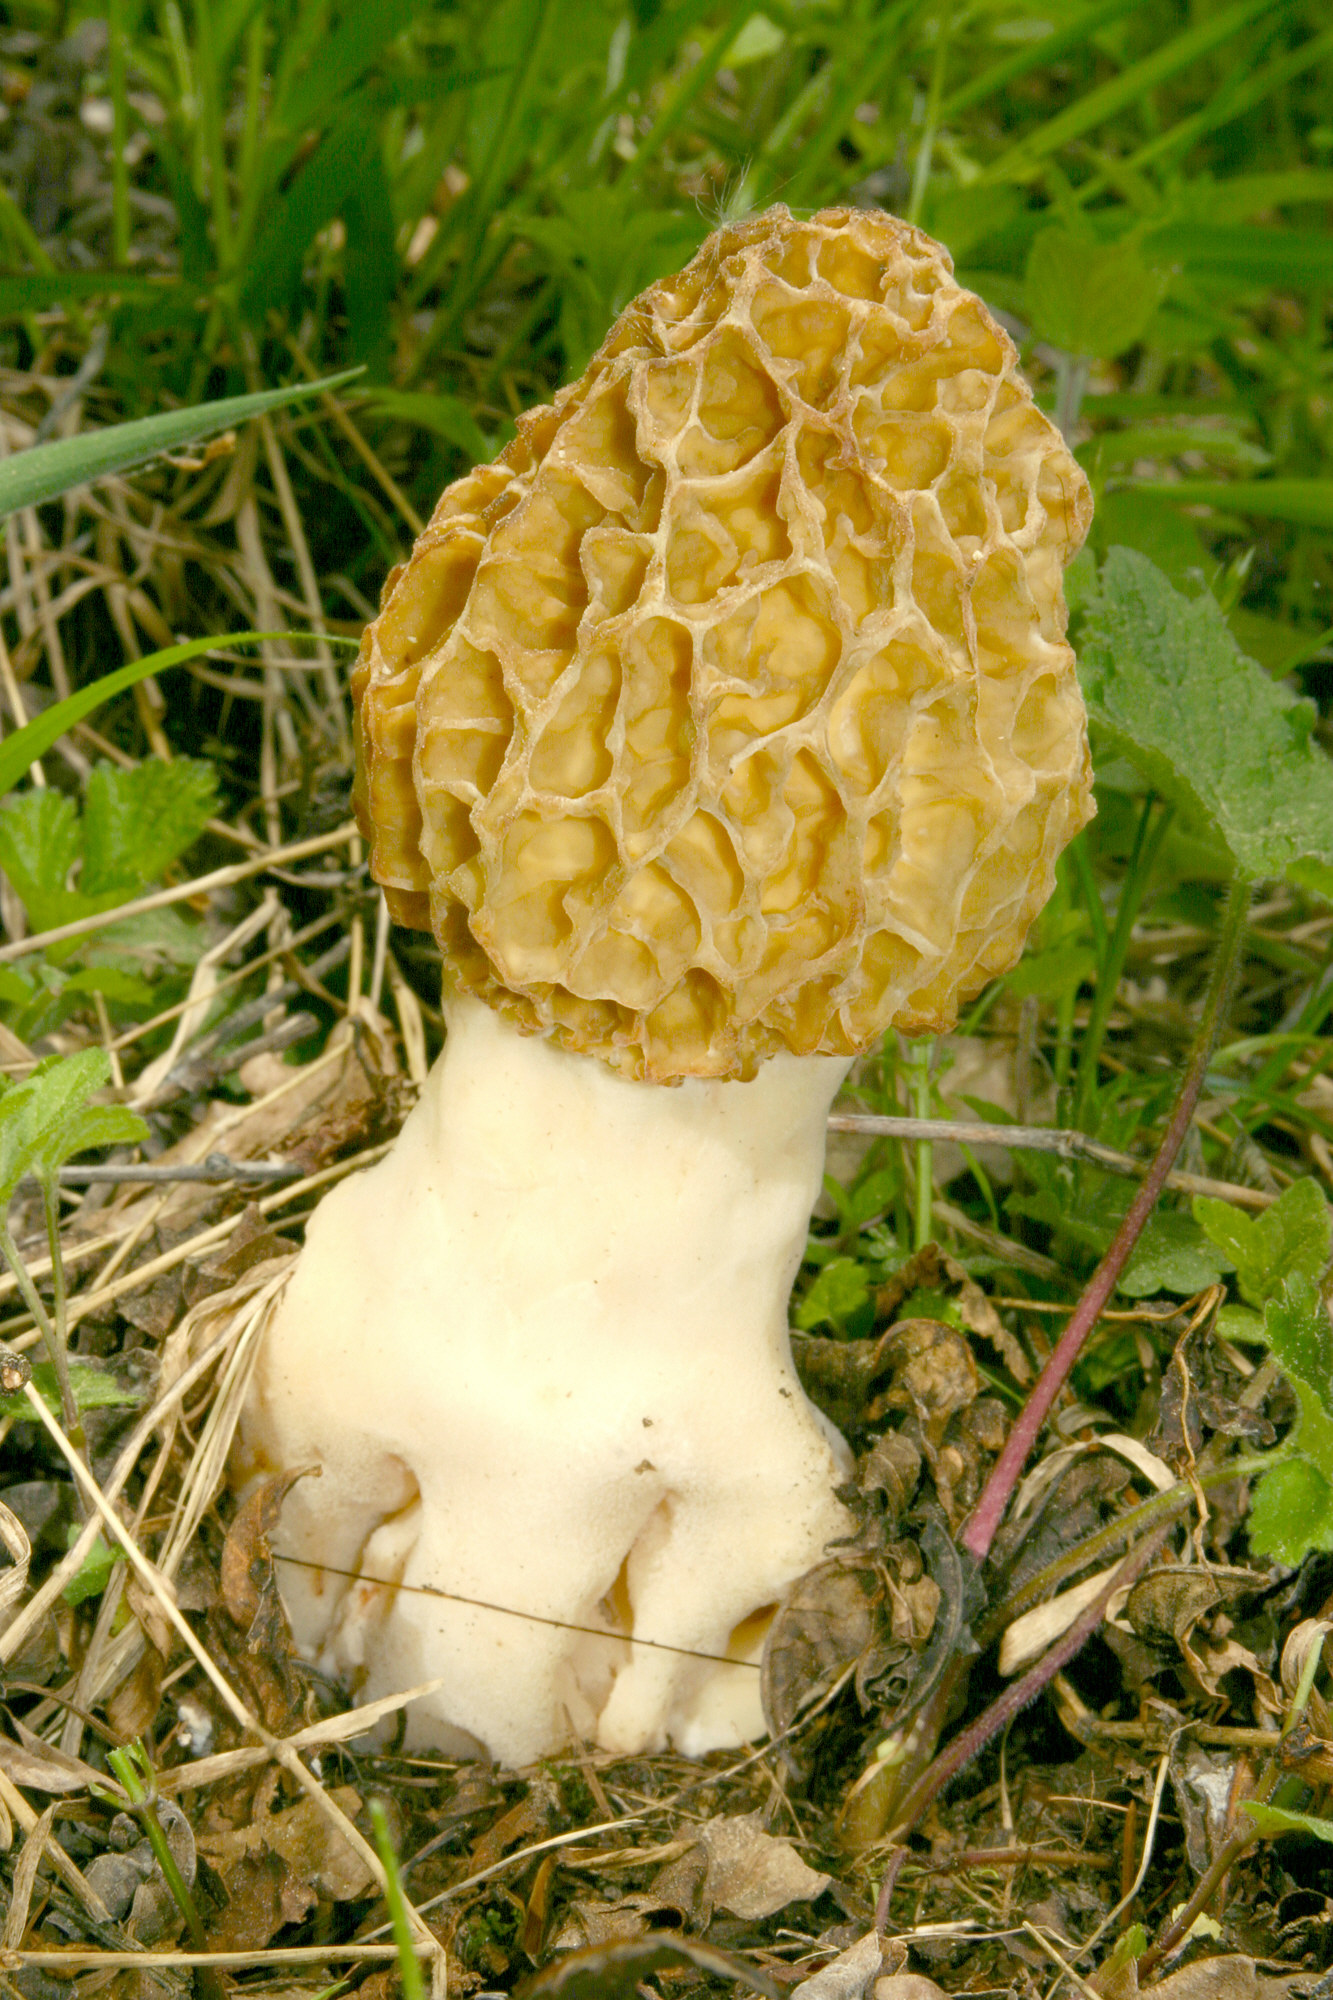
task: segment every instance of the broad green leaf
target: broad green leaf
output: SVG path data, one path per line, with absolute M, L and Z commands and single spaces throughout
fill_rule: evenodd
M 1311 1463 L 1295 1458 L 1266 1472 L 1257 1485 L 1247 1523 L 1248 1540 L 1253 1554 L 1273 1556 L 1280 1562 L 1296 1568 L 1313 1550 L 1333 1550 L 1333 1487 Z
M 1037 997 L 1055 1000 L 1073 991 L 1086 982 L 1095 982 L 1098 966 L 1097 954 L 1090 946 L 1077 942 L 1065 942 L 1050 949 L 1027 954 L 1005 979 L 1005 988 L 1014 999 Z
M 1333 285 L 1333 238 L 1326 232 L 1209 223 L 1190 220 L 1150 231 L 1146 239 L 1153 255 L 1165 264 L 1182 266 L 1189 272 L 1226 278 L 1235 288 L 1303 289 Z
M 864 1267 L 854 1259 L 844 1256 L 834 1259 L 819 1272 L 794 1312 L 794 1325 L 806 1331 L 823 1324 L 842 1325 L 855 1310 L 869 1303 L 869 1282 Z
M 94 768 L 86 787 L 83 810 L 84 861 L 79 881 L 80 892 L 88 896 L 112 895 L 125 900 L 142 891 L 196 840 L 215 807 L 217 783 L 215 769 L 205 761 L 181 758 L 168 762 L 152 759 L 121 770 L 103 761 Z
M 1247 1307 L 1232 1304 L 1222 1306 L 1218 1311 L 1215 1324 L 1218 1334 L 1226 1339 L 1247 1344 L 1267 1344 L 1263 1316 Z
M 50 786 L 6 799 L 0 806 L 0 862 L 35 929 L 46 929 L 67 920 L 77 910 L 79 899 L 68 883 L 70 875 L 81 854 L 79 815 L 73 800 Z
M 1239 1809 L 1250 1818 L 1260 1833 L 1271 1837 L 1287 1832 L 1298 1832 L 1313 1836 L 1326 1842 L 1333 1842 L 1333 1821 L 1327 1818 L 1252 1800 L 1243 1800 Z
M 155 998 L 153 987 L 145 980 L 120 965 L 95 963 L 78 968 L 66 978 L 61 990 L 64 995 L 94 994 L 99 993 L 107 1000 L 129 1008 L 150 1006 Z M 108 933 L 103 932 L 101 936 L 104 941 Z
M 25 1005 L 33 997 L 33 986 L 11 966 L 0 967 L 0 1004 L 15 1006 Z
M 1141 338 L 1163 295 L 1163 277 L 1149 268 L 1136 244 L 1129 240 L 1106 245 L 1061 227 L 1043 230 L 1033 242 L 1026 270 L 1027 313 L 1038 336 L 1071 355 L 1105 359 L 1121 353 Z
M 73 1606 L 102 1595 L 117 1563 L 125 1559 L 122 1551 L 117 1547 L 108 1544 L 99 1533 L 83 1562 L 62 1593 L 64 1600 Z M 71 1544 L 78 1531 L 71 1527 Z
M 1093 537 L 1102 556 L 1116 545 L 1138 551 L 1156 565 L 1178 589 L 1193 597 L 1217 564 L 1202 542 L 1193 522 L 1164 496 L 1135 487 L 1112 490 L 1100 500 L 1093 521 Z
M 1118 1282 L 1118 1289 L 1128 1297 L 1144 1297 L 1162 1291 L 1190 1296 L 1217 1282 L 1230 1265 L 1230 1260 L 1207 1240 L 1196 1222 L 1189 1215 L 1159 1209 L 1152 1214 Z
M 1306 1385 L 1327 1415 L 1333 1407 L 1333 1327 L 1319 1292 L 1309 1276 L 1297 1271 L 1287 1278 L 1279 1295 L 1268 1299 L 1264 1311 L 1264 1329 L 1269 1349 L 1293 1383 Z M 1333 1463 L 1327 1469 L 1333 1477 Z
M 124 1107 L 95 1105 L 89 1101 L 95 1091 L 105 1086 L 110 1077 L 110 1062 L 103 1048 L 89 1048 L 39 1064 L 22 1087 L 31 1090 L 27 1169 L 46 1181 L 54 1178 L 61 1166 L 79 1153 L 108 1146 L 139 1143 L 149 1135 L 143 1120 Z
M 144 1398 L 139 1391 L 125 1387 L 104 1369 L 76 1360 L 70 1362 L 70 1380 L 76 1404 L 80 1411 L 103 1408 L 137 1407 Z M 60 1391 L 53 1365 L 43 1362 L 33 1366 L 32 1384 L 54 1415 L 61 1415 Z M 21 1391 L 14 1395 L 0 1397 L 0 1418 L 37 1422 L 37 1417 L 25 1392 Z
M 252 417 L 339 387 L 353 379 L 360 370 L 352 369 L 320 380 L 194 406 L 32 447 L 0 462 L 0 519 L 18 509 L 46 502 L 79 485 L 132 470 L 166 453 Z
M 1080 647 L 1080 676 L 1093 718 L 1156 790 L 1224 840 L 1240 874 L 1252 880 L 1284 877 L 1333 897 L 1333 764 L 1313 738 L 1314 705 L 1298 699 L 1242 654 L 1213 598 L 1186 599 L 1146 557 L 1117 546 L 1107 555 L 1099 591 L 1085 611 Z
M 1252 1217 L 1225 1201 L 1197 1195 L 1193 1203 L 1193 1215 L 1209 1239 L 1233 1261 L 1243 1298 L 1257 1308 L 1279 1295 L 1287 1278 L 1300 1275 L 1313 1283 L 1321 1278 L 1333 1251 L 1333 1222 L 1320 1189 L 1311 1177 L 1293 1183 L 1271 1207 Z

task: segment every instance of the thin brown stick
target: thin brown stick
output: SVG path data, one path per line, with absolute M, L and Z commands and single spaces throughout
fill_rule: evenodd
M 0 963 L 9 962 L 71 938 L 87 935 L 133 917 L 200 897 L 252 878 L 279 864 L 312 857 L 345 845 L 359 833 L 355 823 L 347 823 L 332 833 L 269 848 L 245 862 L 236 863 L 100 913 L 32 935 L 16 943 L 0 947 Z

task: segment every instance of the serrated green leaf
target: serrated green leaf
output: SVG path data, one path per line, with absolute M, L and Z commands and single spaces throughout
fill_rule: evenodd
M 127 1007 L 139 1007 L 152 1004 L 154 997 L 153 988 L 147 981 L 119 965 L 97 963 L 76 969 L 65 980 L 61 991 L 67 995 L 100 993 L 105 999 Z M 3 997 L 3 976 L 4 968 L 0 968 L 0 997 Z
M 0 807 L 0 863 L 22 903 L 34 928 L 47 929 L 67 920 L 77 908 L 78 898 L 67 881 L 82 852 L 78 811 L 72 799 L 50 786 L 9 798 Z
M 1118 1289 L 1128 1297 L 1146 1297 L 1160 1290 L 1190 1296 L 1216 1283 L 1230 1265 L 1230 1258 L 1207 1238 L 1192 1216 L 1159 1209 L 1152 1214 L 1118 1282 Z
M 1290 877 L 1333 898 L 1333 762 L 1311 737 L 1316 713 L 1241 653 L 1220 609 L 1210 595 L 1188 600 L 1144 556 L 1117 546 L 1107 556 L 1098 593 L 1085 612 L 1080 649 L 1080 675 L 1091 712 L 1117 749 L 1130 759 L 1158 792 L 1224 841 L 1240 874 L 1252 880 Z
M 142 1394 L 121 1384 L 104 1369 L 74 1359 L 69 1366 L 70 1382 L 76 1405 L 80 1412 L 104 1408 L 138 1407 L 144 1399 Z M 32 1384 L 53 1414 L 59 1417 L 62 1411 L 60 1390 L 54 1367 L 48 1362 L 40 1362 L 33 1367 Z M 25 1391 L 7 1396 L 0 1395 L 0 1418 L 24 1422 L 40 1421 Z
M 1225 1305 L 1218 1310 L 1216 1322 L 1217 1331 L 1223 1338 L 1247 1344 L 1266 1344 L 1263 1315 L 1247 1307 L 1236 1305 Z
M 1129 240 L 1107 245 L 1064 228 L 1044 229 L 1033 242 L 1026 270 L 1026 297 L 1029 320 L 1038 336 L 1071 355 L 1107 359 L 1126 350 L 1141 338 L 1163 296 L 1164 278 L 1148 266 L 1136 244 Z
M 1292 1373 L 1288 1378 L 1296 1396 L 1299 1410 L 1299 1420 L 1292 1438 L 1303 1459 L 1333 1485 L 1333 1420 L 1323 1399 L 1333 1385 L 1324 1385 L 1322 1391 Z
M 1269 1298 L 1264 1309 L 1264 1331 L 1271 1351 L 1289 1378 L 1307 1385 L 1326 1409 L 1333 1400 L 1333 1328 L 1317 1288 L 1309 1277 L 1298 1271 L 1287 1277 L 1279 1295 Z
M 806 1331 L 823 1324 L 842 1325 L 850 1315 L 869 1302 L 869 1281 L 864 1267 L 853 1258 L 842 1256 L 834 1259 L 819 1272 L 794 1313 L 794 1325 Z
M 132 470 L 159 456 L 227 428 L 243 420 L 346 384 L 360 371 L 355 369 L 313 382 L 225 399 L 31 447 L 0 462 L 0 519 L 21 508 L 42 504 L 77 486 Z
M 1251 1306 L 1260 1307 L 1279 1294 L 1287 1278 L 1300 1273 L 1313 1282 L 1321 1277 L 1333 1252 L 1333 1219 L 1317 1184 L 1310 1178 L 1294 1182 L 1274 1204 L 1254 1217 L 1226 1202 L 1203 1196 L 1194 1197 L 1193 1213 L 1204 1232 L 1234 1263 L 1242 1295 Z
M 64 1163 L 82 1151 L 114 1145 L 141 1143 L 148 1129 L 139 1116 L 122 1107 L 94 1105 L 87 1100 L 108 1081 L 110 1066 L 105 1051 L 97 1047 L 43 1061 L 25 1080 L 0 1092 L 0 1204 L 6 1203 L 26 1172 L 50 1180 Z
M 104 762 L 95 766 L 87 782 L 83 811 L 84 862 L 79 885 L 82 894 L 126 900 L 139 893 L 195 841 L 214 810 L 218 780 L 211 764 L 198 760 L 182 758 L 167 762 L 151 759 L 122 770 Z
M 1270 1555 L 1288 1566 L 1297 1567 L 1312 1550 L 1333 1550 L 1333 1487 L 1311 1463 L 1295 1458 L 1265 1473 L 1256 1487 L 1247 1524 L 1249 1544 L 1255 1555 Z
M 1323 1817 L 1251 1800 L 1242 1801 L 1241 1809 L 1253 1822 L 1260 1833 L 1270 1837 L 1287 1832 L 1302 1832 L 1327 1842 L 1333 1842 L 1333 1820 Z

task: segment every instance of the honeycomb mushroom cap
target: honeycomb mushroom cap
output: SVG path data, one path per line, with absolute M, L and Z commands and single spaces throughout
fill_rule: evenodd
M 1014 346 L 981 302 L 954 282 L 948 253 L 919 231 L 881 213 L 836 208 L 800 221 L 781 207 L 713 234 L 682 274 L 657 282 L 625 311 L 579 381 L 520 420 L 515 441 L 446 491 L 409 562 L 392 574 L 357 663 L 358 809 L 393 917 L 436 934 L 452 981 L 514 1022 L 643 1080 L 749 1077 L 771 1052 L 856 1054 L 893 1026 L 915 1034 L 949 1029 L 961 1004 L 1016 961 L 1064 846 L 1092 814 L 1086 723 L 1066 627 L 1061 571 L 1087 534 L 1092 504 L 1084 475 L 1018 375 Z

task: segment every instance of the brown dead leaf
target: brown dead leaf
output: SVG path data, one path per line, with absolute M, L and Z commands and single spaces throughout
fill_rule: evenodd
M 879 1981 L 884 1959 L 883 1944 L 877 1932 L 871 1930 L 839 1953 L 793 1989 L 792 2000 L 859 2000 L 876 1982 L 892 1986 L 896 1981 Z
M 1155 1982 L 1149 1990 L 1153 2000 L 1290 2000 L 1296 1975 L 1269 1977 L 1259 1973 L 1253 1959 L 1239 1954 L 1228 1954 L 1195 1961 Z M 1137 2000 L 1139 1989 L 1135 1964 L 1132 1960 L 1107 1981 L 1096 1975 L 1094 1982 L 1107 2000 Z M 1308 1974 L 1301 1981 L 1302 1989 L 1308 1982 Z
M 146 1734 L 160 1712 L 162 1687 L 166 1669 L 166 1660 L 153 1644 L 145 1647 L 137 1662 L 107 1698 L 104 1705 L 107 1721 L 119 1740 L 126 1742 Z
M 771 1624 L 763 1652 L 761 1683 L 765 1719 L 773 1736 L 784 1735 L 800 1714 L 826 1695 L 840 1676 L 872 1645 L 875 1635 L 875 1600 L 880 1586 L 871 1566 L 834 1558 L 811 1569 L 789 1590 Z
M 215 1952 L 263 1950 L 286 1922 L 300 1921 L 316 1903 L 315 1894 L 295 1880 L 283 1859 L 269 1850 L 239 1855 L 225 1872 L 217 1870 L 225 1889 L 227 1902 L 209 1921 L 206 1931 L 207 1948 Z
M 223 1609 L 210 1620 L 230 1657 L 241 1665 L 268 1727 L 285 1731 L 293 1718 L 296 1700 L 295 1649 L 278 1589 L 269 1538 L 278 1523 L 283 1502 L 295 1481 L 319 1468 L 304 1468 L 263 1481 L 242 1503 L 226 1537 L 219 1572 Z
M 876 1314 L 890 1322 L 899 1305 L 917 1290 L 941 1292 L 950 1299 L 969 1331 L 977 1334 L 993 1347 L 1013 1378 L 1022 1385 L 1032 1380 L 1032 1368 L 1020 1343 L 1006 1328 L 987 1296 L 957 1261 L 933 1243 L 925 1245 L 881 1288 L 876 1299 Z
M 249 1826 L 199 1837 L 199 1850 L 225 1882 L 241 1860 L 272 1853 L 286 1865 L 297 1883 L 317 1896 L 337 1901 L 351 1900 L 366 1893 L 374 1879 L 363 1857 L 310 1798 L 278 1813 L 258 1816 Z M 361 1797 L 351 1786 L 333 1789 L 328 1796 L 351 1819 L 361 1808 Z
M 745 1920 L 769 1917 L 793 1902 L 814 1901 L 828 1887 L 832 1877 L 809 1868 L 789 1842 L 764 1832 L 760 1813 L 710 1819 L 700 1830 L 700 1842 L 708 1855 L 707 1902 Z

